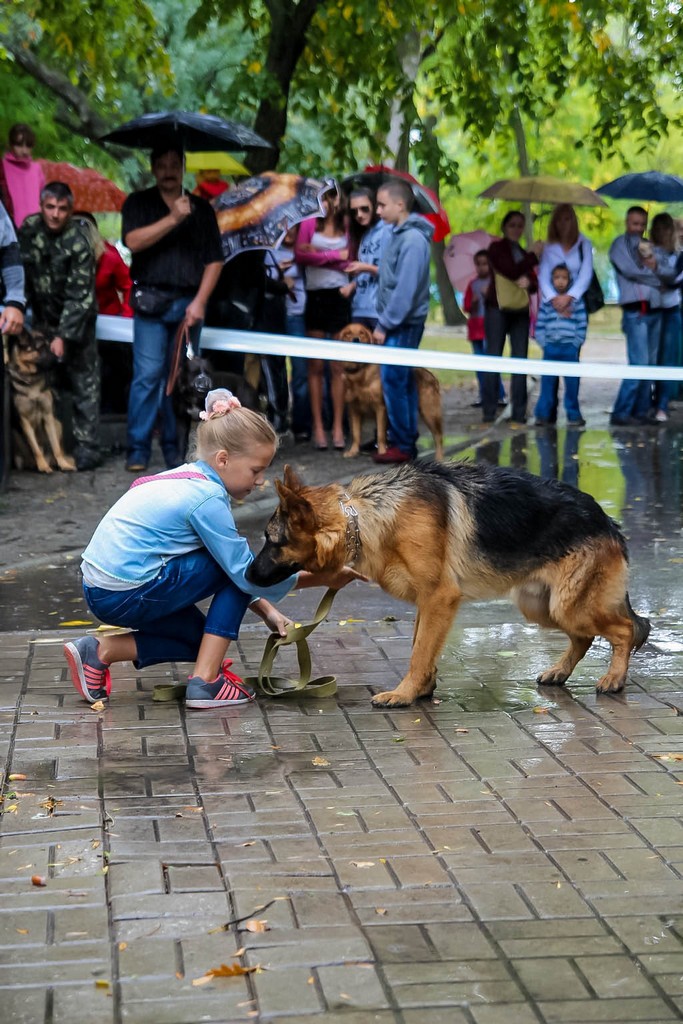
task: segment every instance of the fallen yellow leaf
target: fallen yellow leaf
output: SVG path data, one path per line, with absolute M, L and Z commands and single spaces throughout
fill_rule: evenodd
M 311 763 L 315 766 L 329 766 L 330 762 L 322 756 L 318 756 L 313 758 Z
M 99 712 L 105 710 L 105 703 L 101 700 L 99 700 L 94 702 L 94 703 L 90 705 L 90 710 L 94 712 Z
M 217 968 L 208 970 L 205 975 L 192 981 L 192 986 L 203 986 L 218 977 L 232 977 L 244 975 L 259 971 L 260 967 L 244 967 L 236 962 L 230 965 L 222 964 Z
M 268 926 L 267 920 L 262 920 L 252 919 L 244 923 L 244 927 L 250 932 L 255 933 L 261 933 L 271 929 L 269 925 Z

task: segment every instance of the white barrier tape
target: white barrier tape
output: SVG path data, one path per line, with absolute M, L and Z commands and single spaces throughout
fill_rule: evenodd
M 266 355 L 301 356 L 308 358 L 454 370 L 525 374 L 538 377 L 554 376 L 620 380 L 683 381 L 683 367 L 646 366 L 608 363 L 574 363 L 505 357 L 480 356 L 423 349 L 390 348 L 329 340 L 204 327 L 201 334 L 201 350 L 215 350 Z M 97 337 L 102 340 L 133 343 L 133 319 L 100 315 L 97 320 Z

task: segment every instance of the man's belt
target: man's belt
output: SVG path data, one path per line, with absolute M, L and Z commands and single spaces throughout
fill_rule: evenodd
M 649 301 L 643 300 L 641 301 L 630 302 L 621 304 L 621 308 L 625 311 L 634 312 L 638 312 L 642 314 L 649 313 L 653 310 Z

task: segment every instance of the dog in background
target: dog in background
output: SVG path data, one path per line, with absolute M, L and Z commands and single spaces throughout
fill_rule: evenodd
M 77 470 L 75 461 L 63 451 L 62 426 L 55 414 L 54 397 L 50 381 L 50 371 L 56 366 L 57 360 L 50 350 L 50 339 L 44 334 L 36 330 L 30 332 L 24 328 L 18 335 L 8 336 L 9 349 L 8 373 L 10 380 L 12 403 L 18 429 L 14 429 L 14 464 L 17 469 L 34 468 L 43 473 L 53 473 L 50 454 L 55 465 L 62 471 L 69 472 Z
M 387 447 L 387 413 L 382 388 L 379 365 L 374 364 L 344 362 L 345 401 L 346 401 L 351 432 L 351 446 L 344 453 L 345 458 L 356 457 L 360 452 L 362 421 L 365 416 L 375 415 L 377 442 L 378 453 L 383 454 Z M 425 368 L 415 368 L 414 372 L 418 393 L 418 406 L 420 415 L 433 437 L 436 460 L 443 460 L 443 423 L 440 385 L 434 374 Z M 371 344 L 372 332 L 362 324 L 352 323 L 345 327 L 335 336 L 336 340 L 366 344 Z
M 275 481 L 281 502 L 265 529 L 265 544 L 247 571 L 247 578 L 258 587 L 274 584 L 297 570 L 338 570 L 350 564 L 393 596 L 417 605 L 410 669 L 395 690 L 374 694 L 374 706 L 401 707 L 431 695 L 436 685 L 437 661 L 461 601 L 510 596 L 529 622 L 565 631 L 570 643 L 558 661 L 536 678 L 540 686 L 562 686 L 598 636 L 604 636 L 613 648 L 609 668 L 596 684 L 598 692 L 613 693 L 624 688 L 631 652 L 640 648 L 649 636 L 650 622 L 633 611 L 627 590 L 627 546 L 618 526 L 591 497 L 562 482 L 488 464 L 448 463 L 420 460 L 382 474 L 356 477 L 346 489 L 339 484 L 305 487 L 290 467 L 285 467 L 284 482 Z
M 245 407 L 258 410 L 258 393 L 245 379 L 242 375 L 228 371 L 216 370 L 209 359 L 193 353 L 182 360 L 173 394 L 173 402 L 177 425 L 177 436 L 178 450 L 183 458 L 188 452 L 192 427 L 199 422 L 199 413 L 204 409 L 206 394 L 213 388 L 225 387 L 233 393 Z

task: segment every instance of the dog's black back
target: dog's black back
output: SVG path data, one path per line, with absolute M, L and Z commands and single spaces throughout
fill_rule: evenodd
M 399 480 L 407 482 L 412 477 L 413 490 L 427 501 L 443 521 L 447 519 L 451 505 L 450 489 L 454 487 L 461 494 L 472 517 L 477 545 L 483 554 L 501 568 L 519 564 L 520 558 L 529 566 L 559 559 L 591 538 L 610 537 L 616 540 L 627 558 L 626 543 L 617 523 L 608 516 L 592 496 L 556 479 L 543 479 L 525 471 L 490 465 L 486 463 L 419 461 L 389 471 Z

